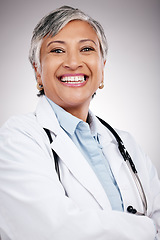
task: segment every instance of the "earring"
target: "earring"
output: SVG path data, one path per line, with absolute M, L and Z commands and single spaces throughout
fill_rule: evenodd
M 37 88 L 39 91 L 43 90 L 43 85 L 38 83 L 37 81 Z
M 99 89 L 103 89 L 104 86 L 104 82 L 102 81 L 99 86 Z

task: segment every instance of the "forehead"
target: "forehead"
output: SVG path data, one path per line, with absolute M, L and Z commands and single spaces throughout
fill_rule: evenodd
M 77 40 L 77 41 L 83 39 L 89 39 L 94 40 L 99 46 L 99 40 L 97 34 L 93 28 L 88 22 L 80 20 L 73 20 L 68 23 L 54 36 L 52 36 L 54 37 L 48 36 L 44 38 L 44 42 L 48 42 L 50 39 L 59 40 L 66 40 L 70 41 Z
M 57 34 L 58 35 L 62 35 L 60 34 L 66 33 L 70 31 L 70 34 L 75 33 L 75 32 L 79 34 L 85 35 L 89 34 L 93 36 L 93 37 L 97 37 L 97 35 L 94 29 L 93 28 L 88 22 L 80 20 L 73 20 L 71 21 L 64 26 Z

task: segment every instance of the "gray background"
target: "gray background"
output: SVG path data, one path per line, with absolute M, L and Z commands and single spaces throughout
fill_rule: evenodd
M 160 151 L 159 141 L 160 137 L 160 110 L 159 106 L 160 100 L 160 46 L 160 0 L 154 0 L 83 0 L 79 1 L 73 0 L 45 0 L 41 1 L 27 0 L 0 0 L 0 27 L 1 31 L 0 42 L 0 87 L 1 91 L 0 98 L 0 110 L 1 114 L 0 121 L 0 126 L 11 116 L 16 114 L 29 112 L 34 110 L 38 99 L 36 96 L 36 83 L 33 71 L 28 60 L 28 54 L 31 36 L 33 29 L 39 20 L 46 14 L 52 10 L 63 5 L 70 5 L 81 9 L 102 23 L 105 30 L 109 45 L 109 52 L 105 72 L 105 89 L 97 91 L 97 95 L 91 104 L 91 108 L 95 113 L 103 118 L 114 127 L 128 131 L 134 136 L 145 152 L 149 155 L 156 167 L 160 177 L 160 165 L 159 161 Z

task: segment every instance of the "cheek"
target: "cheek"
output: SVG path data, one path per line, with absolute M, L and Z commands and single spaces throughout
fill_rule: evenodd
M 44 83 L 49 82 L 51 81 L 51 77 L 52 77 L 54 73 L 54 69 L 50 63 L 50 62 L 45 61 L 45 62 L 42 63 L 41 68 L 41 74 L 42 82 Z
M 90 59 L 89 64 L 90 68 L 94 74 L 102 74 L 103 69 L 102 65 L 102 61 L 101 57 L 97 57 Z
M 101 63 L 99 62 L 97 62 L 93 67 L 93 74 L 99 84 L 102 80 L 103 76 L 103 68 Z

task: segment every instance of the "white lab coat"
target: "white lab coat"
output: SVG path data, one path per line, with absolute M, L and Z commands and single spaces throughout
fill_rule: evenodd
M 91 168 L 80 152 L 68 136 L 61 128 L 51 107 L 45 97 L 41 97 L 35 113 L 12 118 L 0 129 L 0 232 L 2 240 L 97 240 L 154 240 L 156 235 L 155 226 L 160 229 L 160 183 L 158 179 L 156 171 L 150 161 L 140 149 L 131 136 L 127 133 L 118 131 L 125 144 L 127 149 L 132 157 L 138 171 L 147 198 L 148 208 L 147 217 L 130 214 L 126 212 L 127 205 L 133 205 L 138 211 L 143 211 L 142 203 L 130 173 L 117 148 L 117 144 L 113 136 L 94 116 L 99 132 L 104 154 L 109 161 L 123 198 L 125 212 L 112 211 L 109 201 L 99 181 Z M 61 183 L 55 170 L 52 148 L 56 151 L 60 159 L 59 163 L 60 167 Z M 51 145 L 43 128 L 48 128 L 51 132 L 53 141 Z

